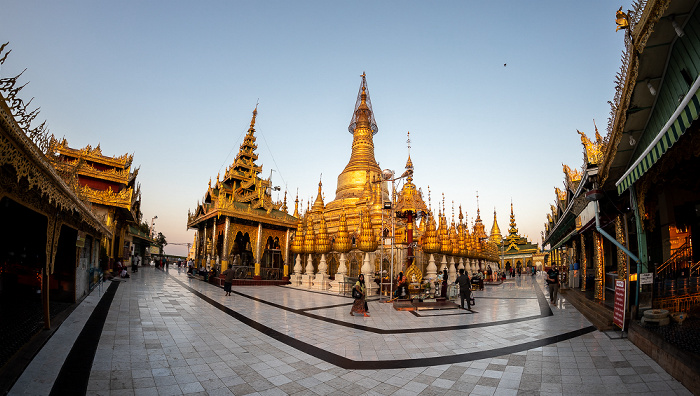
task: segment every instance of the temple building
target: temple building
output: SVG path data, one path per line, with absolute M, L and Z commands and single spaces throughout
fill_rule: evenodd
M 139 231 L 137 226 L 141 223 L 141 198 L 140 187 L 136 181 L 139 169 L 131 170 L 133 155 L 125 154 L 118 157 L 104 156 L 99 144 L 94 148 L 89 145 L 79 150 L 69 147 L 65 138 L 59 141 L 52 136 L 49 145 L 49 153 L 47 157 L 57 170 L 75 183 L 75 189 L 81 197 L 90 203 L 93 211 L 111 231 L 112 237 L 102 237 L 102 258 L 110 263 L 110 267 L 119 260 L 127 266 L 135 256 L 144 257 L 151 242 L 148 236 Z
M 46 329 L 50 328 L 53 317 L 67 307 L 84 297 L 98 280 L 99 240 L 112 238 L 112 232 L 91 209 L 89 204 L 63 175 L 53 167 L 46 156 L 50 151 L 49 142 L 51 138 L 44 123 L 33 128 L 30 124 L 38 113 L 38 109 L 30 111 L 18 95 L 22 88 L 15 77 L 2 78 L 0 89 L 0 301 L 3 307 L 2 323 L 8 336 L 4 341 L 6 348 L 3 357 L 8 358 L 35 334 L 25 321 L 28 316 L 40 315 L 43 308 L 43 322 Z M 1 66 L 10 51 L 3 53 L 4 44 L 0 50 Z M 0 359 L 0 368 L 7 362 Z
M 533 267 L 539 270 L 543 269 L 542 261 L 538 254 L 540 253 L 539 246 L 528 241 L 528 239 L 519 235 L 513 210 L 513 205 L 511 202 L 511 209 L 509 229 L 509 233 L 502 242 L 502 254 L 503 268 L 507 270 L 512 268 L 523 271 L 531 271 Z
M 334 200 L 324 203 L 323 182 L 319 181 L 316 199 L 304 212 L 296 197 L 294 215 L 289 215 L 285 197 L 283 202 L 273 202 L 271 198 L 272 182 L 258 177 L 263 168 L 256 164 L 255 126 L 256 108 L 249 130 L 232 165 L 212 184 L 211 180 L 201 203 L 188 216 L 188 227 L 197 230 L 195 241 L 195 262 L 198 267 L 212 267 L 224 270 L 237 258 L 236 277 L 240 279 L 268 280 L 289 279 L 292 285 L 305 288 L 340 291 L 347 277 L 356 278 L 360 273 L 364 274 L 371 294 L 376 294 L 378 287 L 373 280 L 377 275 L 386 280 L 404 270 L 415 286 L 424 279 L 435 278 L 438 270 L 447 269 L 451 280 L 455 280 L 458 267 L 472 272 L 485 268 L 488 263 L 497 266 L 498 256 L 497 244 L 490 240 L 478 211 L 471 233 L 460 208 L 459 223 L 455 221 L 454 202 L 451 223 L 447 218 L 444 194 L 441 209 L 436 217 L 433 213 L 430 204 L 426 205 L 421 189 L 414 184 L 410 145 L 404 172 L 398 177 L 392 171 L 380 169 L 375 158 L 373 137 L 379 130 L 373 113 L 366 77 L 363 73 L 352 117 L 348 129 L 353 136 L 349 161 L 338 177 Z
M 600 133 L 594 123 L 594 135 L 579 132 L 583 149 L 581 168 L 564 166 L 564 189 L 555 189 L 555 200 L 544 226 L 544 246 L 548 248 L 548 264 L 559 267 L 561 273 L 567 273 L 567 301 L 581 301 L 582 311 L 599 329 L 624 328 L 628 333 L 628 338 L 692 391 L 698 393 L 697 379 L 687 373 L 694 373 L 696 358 L 675 358 L 688 352 L 686 342 L 660 337 L 655 342 L 638 342 L 646 337 L 647 329 L 660 326 L 643 326 L 639 321 L 654 309 L 667 310 L 671 317 L 697 310 L 700 300 L 700 207 L 700 121 L 700 35 L 700 0 L 650 0 L 634 3 L 631 12 L 617 11 L 618 27 L 623 27 L 624 50 L 606 130 Z
M 287 259 L 289 250 L 290 235 L 297 224 L 296 218 L 287 214 L 286 194 L 283 202 L 273 202 L 271 196 L 272 190 L 277 188 L 272 186 L 271 180 L 258 177 L 263 168 L 257 164 L 255 126 L 257 107 L 253 112 L 251 123 L 233 163 L 227 168 L 222 178 L 218 174 L 214 184 L 210 181 L 201 203 L 197 203 L 194 213 L 188 212 L 187 227 L 196 230 L 194 253 L 195 264 L 199 268 L 216 268 L 220 271 L 226 270 L 230 265 L 235 265 L 236 277 L 241 279 L 268 280 L 280 280 L 288 277 Z

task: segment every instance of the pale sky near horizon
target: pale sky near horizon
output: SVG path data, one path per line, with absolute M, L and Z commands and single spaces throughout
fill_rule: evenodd
M 550 205 L 555 202 L 554 187 L 563 187 L 562 164 L 581 169 L 584 155 L 577 129 L 594 138 L 593 119 L 604 137 L 623 46 L 623 32 L 615 32 L 615 10 L 630 8 L 630 2 L 590 1 L 361 1 L 357 2 L 291 1 L 14 1 L 4 1 L 0 15 L 0 43 L 10 42 L 11 53 L 0 70 L 0 78 L 13 76 L 28 68 L 19 82 L 31 82 L 19 95 L 42 109 L 37 121 L 46 120 L 51 133 L 76 148 L 100 144 L 104 155 L 134 154 L 133 167 L 139 167 L 144 221 L 157 215 L 156 228 L 172 243 L 192 243 L 194 231 L 186 229 L 187 212 L 194 209 L 206 191 L 208 181 L 231 164 L 259 100 L 256 132 L 261 178 L 271 177 L 283 190 L 272 199 L 282 199 L 285 188 L 291 213 L 297 189 L 305 209 L 308 199 L 315 199 L 321 174 L 326 204 L 334 198 L 337 178 L 349 160 L 352 137 L 348 129 L 362 75 L 365 71 L 379 133 L 374 137 L 375 157 L 381 166 L 402 173 L 407 159 L 406 133 L 410 130 L 414 183 L 423 190 L 425 200 L 430 186 L 434 212 L 444 192 L 448 215 L 461 204 L 471 226 L 477 210 L 477 190 L 482 219 L 490 232 L 495 208 L 501 233 L 507 234 L 512 199 L 519 233 L 538 244 Z M 165 253 L 186 255 L 184 246 L 167 245 Z

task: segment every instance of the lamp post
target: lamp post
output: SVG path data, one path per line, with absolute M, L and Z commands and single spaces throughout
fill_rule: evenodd
M 152 217 L 151 226 L 151 239 L 155 238 L 154 237 L 154 222 L 158 217 L 157 215 Z

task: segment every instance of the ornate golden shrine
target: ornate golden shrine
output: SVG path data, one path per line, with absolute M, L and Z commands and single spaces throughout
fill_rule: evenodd
M 283 264 L 283 277 L 288 276 L 288 254 L 291 235 L 298 219 L 287 214 L 286 195 L 283 202 L 273 202 L 271 196 L 272 184 L 270 179 L 262 179 L 258 176 L 262 171 L 262 166 L 257 165 L 255 126 L 257 107 L 255 108 L 248 131 L 232 164 L 226 170 L 222 179 L 218 174 L 214 186 L 210 180 L 202 202 L 198 203 L 194 213 L 188 212 L 188 228 L 196 229 L 198 237 L 195 249 L 195 262 L 198 267 L 219 266 L 221 271 L 225 270 L 236 256 L 241 257 L 241 264 L 254 266 L 253 275 L 256 280 L 262 277 L 262 261 L 267 253 L 280 255 Z

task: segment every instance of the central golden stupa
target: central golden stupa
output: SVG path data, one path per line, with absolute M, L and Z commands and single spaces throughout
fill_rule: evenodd
M 441 226 L 436 230 L 436 222 L 431 210 L 424 202 L 421 191 L 413 183 L 413 165 L 409 152 L 405 172 L 395 179 L 404 185 L 390 197 L 387 180 L 394 177 L 393 172 L 381 170 L 375 158 L 373 137 L 378 131 L 372 108 L 365 74 L 363 74 L 353 114 L 348 129 L 353 135 L 350 159 L 338 177 L 335 199 L 324 205 L 322 183 L 318 187 L 318 194 L 312 206 L 300 215 L 297 201 L 294 216 L 299 219 L 291 248 L 295 258 L 293 272 L 290 278 L 292 285 L 323 290 L 329 287 L 334 291 L 342 292 L 345 276 L 355 277 L 362 273 L 369 285 L 369 295 L 375 294 L 377 286 L 370 281 L 379 274 L 388 283 L 386 276 L 404 269 L 411 283 L 418 285 L 423 277 L 434 278 L 439 269 L 448 269 L 450 280 L 454 280 L 458 267 L 473 271 L 497 260 L 495 244 L 488 241 L 481 219 L 477 216 L 473 234 L 463 222 L 460 209 L 459 224 L 455 223 L 453 206 L 452 224 L 448 222 L 443 194 L 442 211 L 438 217 Z M 420 227 L 415 226 L 420 220 Z
M 324 210 L 324 216 L 328 224 L 328 231 L 332 234 L 337 232 L 341 213 L 345 211 L 348 229 L 352 232 L 358 230 L 360 223 L 360 212 L 368 207 L 371 214 L 380 214 L 379 218 L 372 216 L 371 224 L 377 236 L 381 229 L 381 213 L 383 202 L 389 202 L 389 196 L 386 182 L 383 182 L 382 172 L 375 159 L 373 137 L 379 131 L 373 113 L 365 74 L 363 73 L 360 87 L 353 115 L 348 130 L 353 136 L 351 156 L 348 163 L 338 177 L 335 199 L 324 206 L 320 184 L 319 193 L 312 209 L 317 215 L 320 210 Z M 320 219 L 314 219 L 314 223 L 318 223 Z

